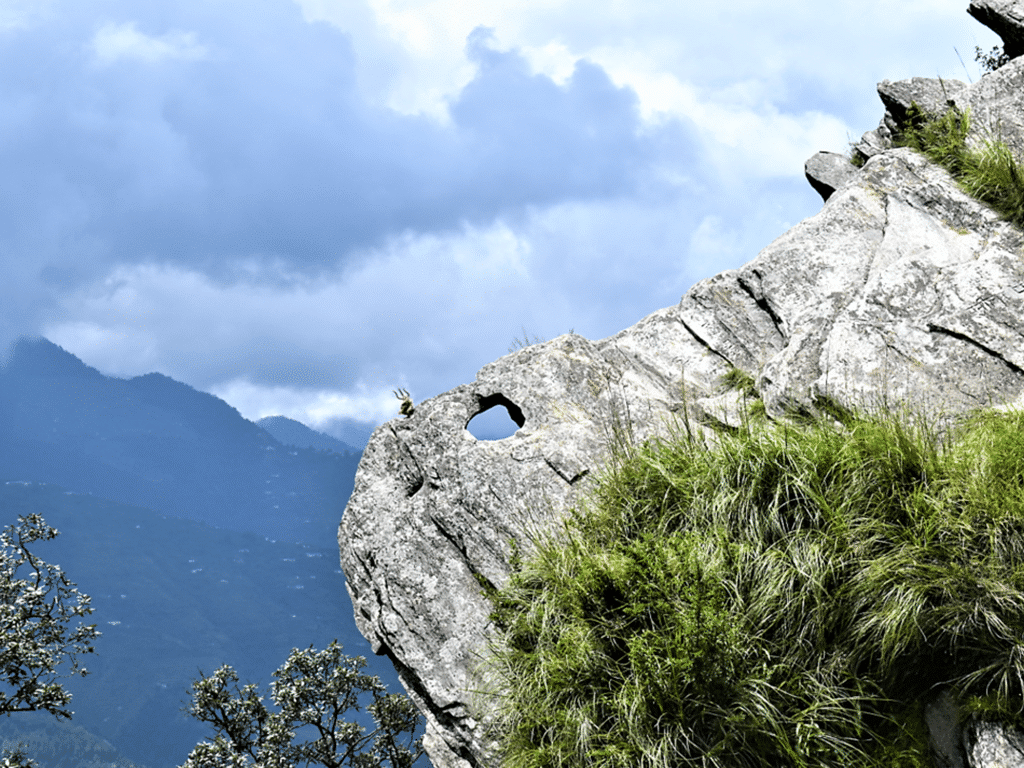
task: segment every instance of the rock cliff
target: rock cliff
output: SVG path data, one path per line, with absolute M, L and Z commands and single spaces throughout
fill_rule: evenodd
M 913 102 L 934 115 L 954 104 L 974 117 L 968 143 L 981 144 L 996 130 L 1019 156 L 1024 153 L 1024 59 L 1014 60 L 973 84 L 917 78 L 878 86 L 886 116 L 853 149 L 863 166 L 824 152 L 807 161 L 806 176 L 825 201 L 822 210 L 770 244 L 750 264 L 697 283 L 676 306 L 660 310 L 610 338 L 594 342 L 574 334 L 529 346 L 482 368 L 475 381 L 416 405 L 413 416 L 388 422 L 375 432 L 364 453 L 339 534 L 342 561 L 358 625 L 378 653 L 389 655 L 411 695 L 428 718 L 428 754 L 438 768 L 492 765 L 481 723 L 473 715 L 474 668 L 484 647 L 489 606 L 481 595 L 481 581 L 500 586 L 508 576 L 511 541 L 527 547 L 531 535 L 573 504 L 616 440 L 652 437 L 685 413 L 694 422 L 737 419 L 738 394 L 725 392 L 720 378 L 735 367 L 751 375 L 770 416 L 812 410 L 823 395 L 850 406 L 899 401 L 934 412 L 952 413 L 1023 400 L 1024 392 L 1024 232 L 963 192 L 947 172 L 910 149 L 893 147 L 892 137 Z M 996 752 L 1005 764 L 1024 764 L 1013 737 L 996 730 L 965 735 L 950 763 L 991 764 L 983 755 Z M 1008 53 L 1020 53 L 1024 2 L 974 1 L 969 12 L 1003 35 Z M 503 406 L 519 428 L 511 438 L 477 441 L 465 428 L 478 413 Z

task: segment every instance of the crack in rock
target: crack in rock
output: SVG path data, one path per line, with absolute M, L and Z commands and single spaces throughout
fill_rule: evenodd
M 964 342 L 974 347 L 1005 364 L 1010 370 L 1017 374 L 1024 374 L 1024 369 L 1009 360 L 1000 353 L 977 340 L 963 333 L 953 330 L 932 322 L 929 322 L 927 327 L 929 332 L 944 335 Z

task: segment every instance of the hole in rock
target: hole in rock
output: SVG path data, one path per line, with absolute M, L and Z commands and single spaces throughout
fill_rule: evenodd
M 513 435 L 517 429 L 525 425 L 525 419 L 521 410 L 517 405 L 498 392 L 480 400 L 478 413 L 471 418 L 466 428 L 477 440 L 499 440 Z

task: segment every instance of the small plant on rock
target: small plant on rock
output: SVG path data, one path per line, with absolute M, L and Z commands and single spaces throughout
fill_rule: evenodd
M 1002 47 L 996 46 L 986 53 L 980 46 L 975 46 L 975 61 L 981 64 L 986 73 L 993 72 L 1011 61 L 1010 57 L 1006 54 Z
M 752 398 L 758 397 L 755 380 L 753 376 L 739 368 L 732 366 L 721 378 L 721 382 L 728 390 L 737 391 L 747 397 Z
M 971 125 L 970 110 L 962 111 L 954 107 L 950 108 L 941 116 L 937 117 L 929 115 L 915 103 L 912 103 L 902 124 L 897 138 L 894 142 L 895 146 L 905 146 L 910 147 L 925 155 L 928 159 L 945 168 L 958 180 L 966 173 L 970 164 L 970 154 L 966 146 L 966 141 Z

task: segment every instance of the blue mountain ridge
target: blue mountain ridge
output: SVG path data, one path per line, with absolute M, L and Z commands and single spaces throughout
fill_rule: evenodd
M 157 373 L 126 379 L 107 377 L 45 339 L 22 339 L 16 344 L 8 364 L 0 370 L 0 464 L 5 479 L 25 479 L 51 483 L 128 504 L 144 506 L 162 513 L 284 540 L 319 545 L 335 540 L 338 521 L 352 487 L 359 454 L 285 446 L 222 400 Z
M 374 656 L 356 628 L 338 562 L 336 527 L 351 491 L 359 454 L 285 445 L 221 400 L 157 373 L 123 380 L 103 375 L 56 345 L 42 339 L 20 340 L 0 375 L 0 525 L 11 524 L 20 515 L 37 512 L 62 532 L 55 541 L 37 543 L 37 555 L 60 566 L 94 602 L 93 621 L 104 634 L 84 664 L 93 674 L 66 682 L 73 695 L 73 723 L 144 768 L 171 768 L 183 762 L 194 743 L 210 733 L 183 713 L 191 679 L 224 663 L 234 665 L 244 681 L 266 684 L 292 648 L 341 642 L 348 654 L 367 656 L 367 673 L 379 675 L 391 690 L 401 690 L 389 660 Z M 29 732 L 43 734 L 41 768 L 58 768 L 86 751 L 85 741 L 71 742 L 68 728 L 49 730 L 33 719 Z M 53 752 L 55 743 L 68 745 L 64 753 Z
M 305 448 L 312 448 L 322 450 L 329 450 L 339 453 L 357 453 L 361 450 L 331 436 L 312 429 L 298 421 L 282 416 L 268 416 L 260 419 L 255 423 L 284 445 Z

